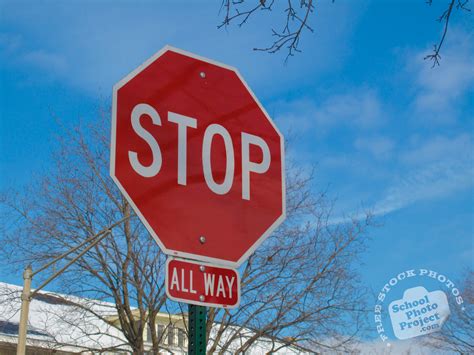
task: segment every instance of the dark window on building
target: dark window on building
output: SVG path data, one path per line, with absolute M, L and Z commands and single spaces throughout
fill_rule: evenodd
M 169 326 L 168 329 L 168 345 L 172 346 L 176 345 L 175 342 L 174 336 L 175 330 L 175 328 L 171 326 Z
M 184 330 L 180 329 L 178 329 L 178 346 L 183 347 L 186 345 L 186 334 Z
M 164 325 L 160 324 L 158 324 L 157 327 L 157 332 L 158 342 L 163 344 L 165 343 L 164 328 L 165 328 Z
M 150 324 L 148 324 L 147 327 L 147 342 L 152 342 L 152 331 L 155 331 L 150 328 Z

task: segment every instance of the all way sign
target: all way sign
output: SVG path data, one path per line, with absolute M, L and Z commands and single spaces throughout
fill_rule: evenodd
M 198 305 L 216 307 L 233 308 L 238 306 L 240 299 L 240 281 L 238 272 L 229 268 L 217 267 L 212 265 L 170 257 L 167 261 L 166 266 L 166 292 L 169 298 L 178 301 Z
M 110 164 L 110 175 L 138 216 L 165 254 L 169 255 L 166 274 L 167 295 L 172 299 L 197 305 L 232 308 L 238 305 L 240 296 L 238 268 L 284 220 L 286 215 L 284 153 L 284 138 L 268 114 L 235 68 L 176 48 L 166 46 L 115 85 L 113 94 Z

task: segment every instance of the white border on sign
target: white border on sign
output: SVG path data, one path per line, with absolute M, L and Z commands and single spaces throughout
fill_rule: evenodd
M 167 258 L 165 272 L 165 288 L 167 297 L 172 300 L 178 302 L 202 306 L 229 309 L 237 308 L 240 304 L 241 291 L 240 276 L 238 270 L 228 267 L 223 267 L 219 265 L 213 265 L 209 263 L 200 262 L 181 258 L 177 258 L 171 256 Z M 168 272 L 169 264 L 172 260 L 176 260 L 193 264 L 219 268 L 223 269 L 232 270 L 236 274 L 237 278 L 237 301 L 235 305 L 226 305 L 210 303 L 195 301 L 184 299 L 176 298 L 170 295 L 168 288 Z
M 238 268 L 264 241 L 286 218 L 286 191 L 285 162 L 284 137 L 278 129 L 251 89 L 236 68 L 199 56 L 189 52 L 167 45 L 113 86 L 112 122 L 111 135 L 110 170 L 110 175 L 149 232 L 158 244 L 163 252 L 168 255 L 181 257 L 187 259 L 193 259 L 221 266 L 227 266 L 233 268 Z M 116 133 L 117 115 L 117 93 L 120 88 L 146 68 L 167 51 L 171 51 L 215 65 L 235 72 L 261 110 L 280 137 L 281 155 L 282 196 L 282 213 L 275 221 L 240 258 L 237 262 L 215 258 L 168 249 L 166 248 L 133 201 L 115 175 L 115 161 L 116 143 L 115 139 Z

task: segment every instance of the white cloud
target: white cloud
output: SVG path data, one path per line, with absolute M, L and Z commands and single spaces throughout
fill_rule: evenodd
M 414 55 L 410 53 L 408 65 L 408 71 L 410 78 L 415 77 L 415 95 L 413 103 L 415 112 L 418 119 L 431 122 L 454 122 L 458 113 L 459 105 L 474 86 L 474 67 L 473 63 L 474 51 L 474 35 L 467 33 L 453 27 L 449 33 L 445 45 L 442 49 L 442 56 L 441 65 L 434 68 L 426 61 L 422 58 L 431 50 L 425 48 Z
M 17 34 L 4 33 L 0 33 L 0 50 L 6 61 L 17 65 L 26 66 L 29 70 L 30 68 L 39 69 L 53 75 L 64 73 L 67 68 L 67 64 L 66 59 L 63 55 L 43 49 L 29 49 L 25 43 L 23 37 Z
M 401 154 L 401 161 L 406 164 L 410 164 L 414 165 L 422 163 L 435 162 L 443 160 L 448 161 L 456 161 L 463 157 L 472 161 L 474 152 L 474 144 L 473 137 L 466 133 L 462 133 L 453 137 L 437 135 L 427 140 L 422 140 L 418 137 L 414 137 L 413 147 Z
M 50 53 L 55 55 L 43 56 L 41 60 L 62 61 L 67 65 L 67 74 L 60 74 L 59 79 L 96 96 L 98 90 L 110 91 L 112 85 L 164 46 L 168 44 L 232 65 L 238 68 L 259 97 L 287 91 L 289 86 L 310 85 L 321 72 L 327 73 L 339 67 L 350 52 L 348 44 L 352 27 L 362 11 L 361 7 L 350 4 L 318 4 L 314 23 L 317 33 L 305 33 L 301 44 L 304 52 L 325 54 L 314 56 L 303 53 L 284 64 L 285 53 L 272 55 L 253 51 L 253 47 L 263 47 L 272 42 L 271 29 L 278 17 L 272 16 L 266 12 L 259 12 L 242 27 L 232 26 L 227 29 L 216 29 L 222 20 L 218 3 L 195 1 L 184 6 L 176 2 L 142 2 L 138 4 L 123 2 L 118 6 L 112 6 L 106 2 L 90 2 L 64 5 L 60 2 L 44 4 L 5 4 L 0 21 L 9 24 L 9 30 L 21 34 L 24 40 L 24 51 Z M 338 21 L 337 29 L 331 25 L 335 17 Z M 33 78 L 36 73 L 30 71 L 29 76 Z M 52 74 L 59 74 L 51 66 Z
M 312 100 L 308 98 L 297 99 L 299 100 L 287 101 L 279 101 L 269 106 L 269 114 L 274 117 L 277 122 L 279 127 L 284 133 L 302 135 L 300 134 L 310 133 L 315 128 L 316 122 L 314 119 L 314 113 L 316 110 L 316 103 Z
M 417 202 L 443 198 L 473 188 L 474 184 L 474 138 L 467 134 L 460 134 L 454 137 L 436 136 L 426 139 L 418 139 L 405 151 L 400 153 L 398 159 L 397 174 L 388 181 L 388 187 L 381 191 L 378 201 L 369 205 L 368 211 L 375 215 L 385 215 L 412 205 Z M 344 223 L 348 221 L 348 217 L 359 219 L 365 218 L 365 213 L 356 213 L 337 216 L 331 220 L 332 224 Z M 347 159 L 347 164 L 354 160 Z
M 323 102 L 316 111 L 314 115 L 315 119 L 320 125 L 329 126 L 343 124 L 354 126 L 361 128 L 368 128 L 380 125 L 384 120 L 384 115 L 382 110 L 382 106 L 377 94 L 374 90 L 362 88 L 346 93 L 332 96 Z
M 395 144 L 393 140 L 388 137 L 382 136 L 372 136 L 374 137 L 357 138 L 354 144 L 355 148 L 363 152 L 367 152 L 369 153 L 378 160 L 385 159 L 389 158 L 392 155 Z
M 35 51 L 27 52 L 22 55 L 20 60 L 26 63 L 41 69 L 50 71 L 55 72 L 59 72 L 64 73 L 67 68 L 67 63 L 65 58 L 59 54 L 55 53 L 48 52 L 44 50 L 37 50 Z
M 275 113 L 274 115 L 284 132 L 293 132 L 299 134 L 320 135 L 328 132 L 329 130 L 339 128 L 343 126 L 366 130 L 375 128 L 383 124 L 386 120 L 382 107 L 383 106 L 375 90 L 364 88 L 357 88 L 349 92 L 339 93 L 328 97 L 320 101 L 314 98 L 306 97 L 291 101 L 283 101 L 277 102 L 270 106 L 270 114 Z
M 474 178 L 472 166 L 472 162 L 466 161 L 446 162 L 436 163 L 417 169 L 397 178 L 392 186 L 388 188 L 383 199 L 374 205 L 374 214 L 386 214 L 405 207 L 419 201 L 442 197 L 446 196 L 473 186 L 474 182 Z
M 442 197 L 470 188 L 474 185 L 474 145 L 472 136 L 464 134 L 453 137 L 436 136 L 421 142 L 416 146 L 401 155 L 400 161 L 408 166 L 405 174 L 399 175 L 385 192 L 385 196 L 374 206 L 375 214 L 385 214 L 397 210 L 419 201 Z

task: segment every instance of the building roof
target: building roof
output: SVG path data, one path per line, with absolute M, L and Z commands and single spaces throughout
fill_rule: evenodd
M 28 345 L 33 347 L 53 349 L 72 353 L 90 350 L 108 349 L 112 352 L 130 349 L 124 336 L 118 326 L 119 324 L 115 304 L 91 299 L 51 292 L 42 292 L 37 294 L 31 302 L 28 325 Z M 22 287 L 0 282 L 0 343 L 16 344 L 18 340 L 18 326 L 20 318 L 21 296 Z M 284 341 L 261 337 L 252 347 L 248 353 L 253 354 L 266 354 L 271 348 L 273 344 L 277 343 L 277 347 L 284 345 Z M 256 333 L 252 329 L 240 329 L 239 338 L 229 348 L 229 354 L 238 348 L 242 342 Z M 165 313 L 160 313 L 158 319 L 170 321 L 180 327 L 184 327 L 183 318 L 187 315 L 172 315 Z M 300 354 L 309 352 L 295 346 L 291 346 L 283 349 L 280 353 L 289 354 Z M 231 326 L 221 339 L 226 339 L 234 330 Z M 217 328 L 211 331 L 211 338 Z M 179 349 L 173 349 L 173 353 L 179 352 Z M 182 349 L 184 354 L 186 349 Z

